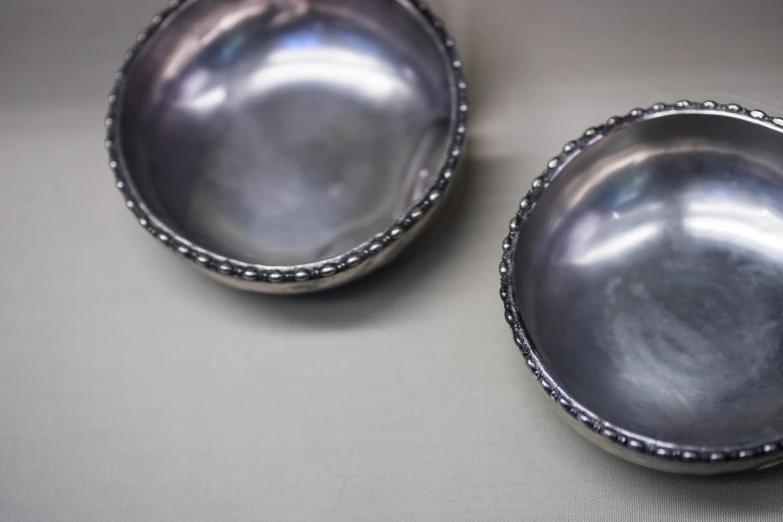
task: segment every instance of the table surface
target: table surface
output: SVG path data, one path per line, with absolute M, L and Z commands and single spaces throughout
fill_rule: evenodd
M 128 214 L 113 186 L 102 145 L 105 98 L 124 49 L 162 4 L 157 0 L 1 0 L 0 5 L 0 223 L 0 521 L 380 521 L 601 520 L 752 521 L 783 520 L 783 471 L 717 478 L 678 477 L 647 471 L 606 455 L 566 427 L 531 378 L 503 320 L 497 271 L 501 240 L 519 199 L 550 157 L 570 138 L 611 115 L 654 102 L 712 98 L 783 114 L 782 3 L 777 0 L 444 0 L 432 2 L 458 40 L 470 80 L 473 108 L 465 192 L 454 213 L 426 242 L 378 275 L 333 293 L 301 298 L 268 298 L 223 288 L 191 270 L 149 238 Z

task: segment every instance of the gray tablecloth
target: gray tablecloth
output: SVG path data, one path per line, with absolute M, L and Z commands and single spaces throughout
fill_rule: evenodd
M 783 114 L 783 4 L 778 0 L 444 0 L 432 2 L 459 41 L 471 83 L 473 107 L 466 190 L 454 214 L 404 259 L 377 276 L 332 294 L 292 299 L 275 299 L 237 293 L 208 281 L 152 241 L 128 214 L 113 187 L 101 143 L 106 96 L 124 50 L 161 4 L 156 0 L 0 0 L 0 497 L 0 522 L 56 521 L 396 521 L 585 520 L 760 521 L 783 520 L 783 471 L 710 479 L 671 476 L 643 470 L 604 454 L 564 426 L 532 380 L 502 318 L 497 267 L 508 219 L 534 176 L 566 140 L 612 115 L 655 102 L 713 98 Z

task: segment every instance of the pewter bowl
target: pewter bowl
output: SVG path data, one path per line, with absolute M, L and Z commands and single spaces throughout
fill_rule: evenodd
M 534 375 L 573 426 L 604 449 L 633 462 L 665 471 L 704 474 L 764 468 L 783 462 L 783 120 L 733 105 L 683 102 L 673 105 L 661 104 L 612 119 L 567 145 L 535 182 L 512 223 L 500 269 L 506 317 Z
M 441 204 L 462 150 L 467 111 L 466 88 L 453 41 L 426 5 L 405 0 L 188 0 L 174 3 L 156 18 L 128 53 L 110 101 L 107 145 L 119 188 L 144 228 L 218 279 L 241 288 L 273 293 L 308 292 L 341 284 L 365 274 L 393 258 L 418 233 Z

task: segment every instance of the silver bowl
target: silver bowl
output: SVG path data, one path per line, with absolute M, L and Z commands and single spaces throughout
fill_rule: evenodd
M 467 112 L 466 87 L 455 45 L 440 21 L 424 3 L 405 0 L 189 0 L 173 2 L 139 37 L 118 74 L 106 123 L 110 164 L 127 204 L 147 231 L 219 280 L 236 287 L 270 293 L 308 292 L 332 287 L 360 277 L 392 259 L 418 234 L 440 205 L 450 185 L 463 148 Z
M 783 120 L 731 104 L 682 102 L 672 105 L 659 104 L 611 119 L 568 144 L 534 183 L 511 224 L 500 269 L 506 318 L 533 374 L 572 426 L 607 451 L 643 466 L 671 472 L 707 474 L 759 469 L 783 463 Z

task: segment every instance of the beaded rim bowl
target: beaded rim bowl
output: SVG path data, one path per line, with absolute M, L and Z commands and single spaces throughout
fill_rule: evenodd
M 711 101 L 701 103 L 684 100 L 674 104 L 659 103 L 645 109 L 637 108 L 625 115 L 609 118 L 605 124 L 589 128 L 581 137 L 567 143 L 559 154 L 550 161 L 543 173 L 534 180 L 531 189 L 521 201 L 518 210 L 510 222 L 510 230 L 502 245 L 503 254 L 499 269 L 501 281 L 500 295 L 504 305 L 506 322 L 510 325 L 514 340 L 524 357 L 531 373 L 571 427 L 603 449 L 630 462 L 662 471 L 692 474 L 712 474 L 763 469 L 783 463 L 783 439 L 777 437 L 762 443 L 744 444 L 690 444 L 674 443 L 614 424 L 585 405 L 582 396 L 568 393 L 561 378 L 554 377 L 559 371 L 534 343 L 522 316 L 518 278 L 520 234 L 525 230 L 541 199 L 556 178 L 577 157 L 609 136 L 615 138 L 636 124 L 678 115 L 706 115 L 727 117 L 783 134 L 783 118 L 770 116 L 760 110 L 748 110 L 736 104 L 723 104 Z M 597 171 L 604 172 L 609 168 L 603 164 Z M 601 153 L 587 157 L 602 159 Z M 597 362 L 595 367 L 604 366 L 607 362 Z M 594 375 L 593 380 L 600 379 L 603 375 Z M 550 209 L 553 200 L 549 198 Z
M 109 110 L 105 120 L 106 134 L 105 144 L 109 157 L 109 164 L 126 205 L 143 228 L 163 244 L 221 282 L 238 288 L 266 293 L 303 293 L 327 289 L 357 279 L 391 260 L 424 229 L 425 225 L 441 206 L 454 180 L 464 148 L 468 113 L 467 88 L 462 65 L 455 43 L 442 22 L 425 3 L 406 0 L 395 0 L 410 16 L 414 17 L 437 49 L 450 85 L 448 96 L 449 125 L 443 141 L 443 152 L 436 169 L 432 169 L 427 183 L 402 213 L 383 229 L 341 254 L 310 262 L 259 264 L 257 259 L 249 260 L 219 252 L 187 237 L 170 224 L 164 215 L 154 211 L 137 189 L 132 171 L 123 155 L 122 140 L 122 119 L 127 85 L 139 58 L 156 35 L 166 32 L 169 23 L 182 12 L 205 0 L 176 0 L 153 18 L 151 24 L 139 34 L 134 45 L 127 51 L 123 65 L 116 74 L 115 84 L 109 97 Z

